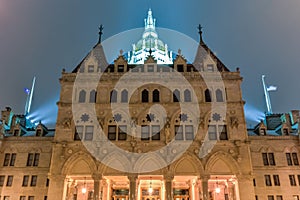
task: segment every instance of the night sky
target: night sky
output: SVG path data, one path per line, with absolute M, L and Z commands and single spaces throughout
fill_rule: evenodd
M 98 38 L 98 25 L 104 24 L 104 40 L 114 35 L 127 30 L 143 27 L 147 11 L 151 7 L 158 27 L 166 28 L 178 31 L 198 41 L 199 37 L 197 27 L 200 22 L 204 28 L 203 33 L 204 41 L 212 49 L 228 68 L 233 72 L 238 66 L 244 79 L 242 87 L 243 91 L 243 98 L 246 102 L 246 114 L 249 121 L 247 126 L 252 126 L 256 123 L 250 121 L 257 120 L 266 109 L 261 80 L 261 75 L 265 73 L 267 84 L 278 86 L 278 91 L 270 93 L 274 113 L 288 112 L 292 109 L 300 109 L 299 103 L 300 95 L 299 83 L 300 65 L 300 38 L 300 1 L 294 0 L 253 0 L 249 1 L 229 0 L 224 1 L 184 0 L 131 0 L 127 1 L 117 0 L 104 1 L 100 0 L 0 0 L 0 107 L 2 111 L 7 106 L 11 106 L 15 113 L 23 113 L 26 99 L 24 87 L 30 87 L 33 76 L 37 77 L 32 110 L 32 114 L 39 113 L 38 119 L 53 127 L 55 122 L 60 89 L 59 80 L 63 67 L 69 72 L 73 70 L 82 59 L 97 42 Z M 115 59 L 118 55 L 120 49 L 130 49 L 125 43 L 120 45 L 115 53 Z M 164 41 L 164 37 L 159 37 Z M 171 48 L 173 44 L 168 44 Z

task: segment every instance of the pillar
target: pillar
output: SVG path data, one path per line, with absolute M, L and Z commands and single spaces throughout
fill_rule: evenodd
M 204 200 L 208 200 L 209 199 L 208 184 L 209 176 L 202 176 L 201 179 L 202 195 L 202 199 Z
M 136 200 L 136 187 L 137 175 L 131 175 L 129 176 L 128 177 L 128 178 L 130 182 L 129 187 L 130 185 L 129 190 L 129 200 Z
M 250 200 L 255 199 L 254 189 L 253 182 L 253 176 L 249 175 L 240 175 L 237 177 L 239 181 L 235 182 L 236 198 L 237 199 Z
M 165 179 L 165 198 L 166 200 L 170 200 L 173 199 L 172 183 L 174 176 L 172 175 L 168 175 L 164 177 Z
M 99 200 L 100 198 L 100 182 L 102 178 L 103 177 L 99 174 L 93 174 L 92 177 L 94 181 L 94 195 L 93 199 L 95 200 Z
M 60 175 L 60 174 L 58 175 L 49 175 L 50 185 L 49 183 L 48 196 L 48 200 L 62 200 L 64 199 L 65 181 L 65 175 Z

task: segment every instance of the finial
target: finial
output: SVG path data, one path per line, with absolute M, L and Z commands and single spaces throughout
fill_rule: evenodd
M 178 49 L 178 55 L 181 55 L 181 51 L 182 53 L 181 49 Z
M 120 51 L 120 56 L 122 56 L 124 52 L 121 48 Z
M 151 57 L 152 55 L 152 49 L 150 45 L 150 48 L 149 53 Z
M 203 33 L 202 30 L 203 28 L 200 23 L 198 27 L 199 32 L 198 32 L 200 36 L 200 43 L 203 44 L 202 33 Z
M 102 33 L 103 35 L 103 30 L 104 28 L 102 24 L 99 26 L 99 39 L 98 43 L 101 43 Z

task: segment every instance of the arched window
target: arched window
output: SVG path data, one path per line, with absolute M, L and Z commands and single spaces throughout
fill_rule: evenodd
M 142 92 L 142 102 L 149 102 L 149 93 L 145 88 Z
M 212 101 L 211 94 L 210 90 L 208 89 L 206 89 L 205 92 L 205 102 L 211 102 Z
M 180 92 L 176 89 L 175 91 L 174 89 L 173 96 L 173 102 L 179 102 L 180 100 Z
M 79 94 L 79 103 L 84 103 L 86 100 L 86 94 L 85 90 L 81 90 Z
M 90 97 L 89 102 L 92 103 L 96 103 L 97 92 L 94 90 L 93 89 L 90 93 Z
M 153 102 L 159 102 L 160 100 L 160 95 L 158 90 L 156 89 L 155 89 L 152 94 L 153 94 Z
M 191 93 L 187 88 L 184 92 L 184 101 L 187 102 L 191 102 Z
M 110 94 L 110 102 L 113 103 L 117 102 L 117 91 L 116 90 L 112 90 Z
M 224 101 L 222 91 L 219 89 L 217 89 L 216 92 L 216 101 L 219 102 L 223 102 Z
M 121 102 L 124 103 L 128 102 L 128 94 L 127 90 L 123 90 L 121 93 Z

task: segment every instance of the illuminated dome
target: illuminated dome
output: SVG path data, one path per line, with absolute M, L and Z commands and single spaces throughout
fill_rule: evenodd
M 151 9 L 149 9 L 147 19 L 145 19 L 145 29 L 141 39 L 137 43 L 132 45 L 132 51 L 128 52 L 128 60 L 129 64 L 144 64 L 144 62 L 150 54 L 156 59 L 158 64 L 172 64 L 173 62 L 172 56 L 172 52 L 170 52 L 169 53 L 167 44 L 166 44 L 158 38 L 158 35 L 155 29 L 155 24 L 156 20 L 154 19 L 153 18 Z

